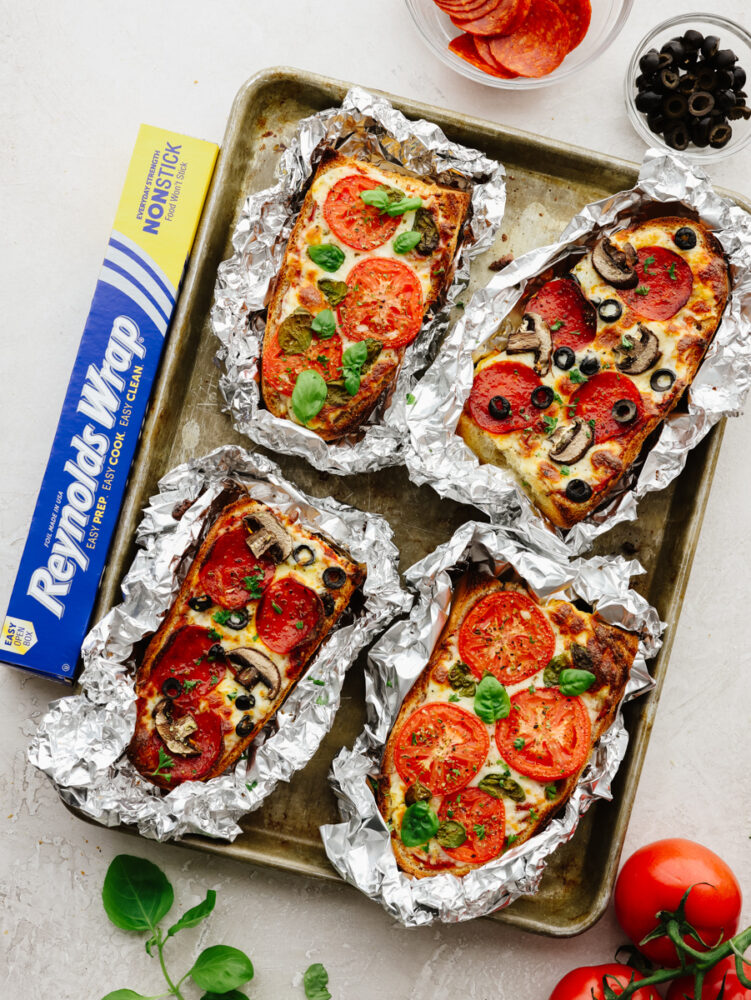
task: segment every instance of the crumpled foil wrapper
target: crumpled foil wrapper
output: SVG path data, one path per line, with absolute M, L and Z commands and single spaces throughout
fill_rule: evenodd
M 429 483 L 440 495 L 476 505 L 498 523 L 529 524 L 541 516 L 509 471 L 481 462 L 454 431 L 473 382 L 472 352 L 485 343 L 523 295 L 528 280 L 578 250 L 583 253 L 599 235 L 609 234 L 629 224 L 632 215 L 648 202 L 681 202 L 695 210 L 719 239 L 730 261 L 732 290 L 723 318 L 688 393 L 688 413 L 672 411 L 664 420 L 657 442 L 625 475 L 616 494 L 607 503 L 569 531 L 564 538 L 573 553 L 586 551 L 596 538 L 620 522 L 636 520 L 638 501 L 647 493 L 667 487 L 683 469 L 688 454 L 721 418 L 740 414 L 751 382 L 751 218 L 744 210 L 714 192 L 708 177 L 700 168 L 672 154 L 650 148 L 645 155 L 636 187 L 585 206 L 562 233 L 559 241 L 519 257 L 473 297 L 460 321 L 446 339 L 435 362 L 412 391 L 416 401 L 407 414 L 410 439 L 405 458 L 411 479 L 417 484 Z
M 450 312 L 468 282 L 470 261 L 490 247 L 503 218 L 506 196 L 504 167 L 475 150 L 450 142 L 436 124 L 424 120 L 410 121 L 384 98 L 355 87 L 348 92 L 340 108 L 331 108 L 302 120 L 276 171 L 277 184 L 247 198 L 233 237 L 234 255 L 219 267 L 211 318 L 213 329 L 221 344 L 217 357 L 226 370 L 219 383 L 235 428 L 257 443 L 281 453 L 303 457 L 319 470 L 344 475 L 370 471 L 401 463 L 406 437 L 406 395 L 434 355 L 434 343 L 447 326 Z M 401 165 L 418 176 L 454 186 L 472 186 L 472 211 L 463 231 L 454 277 L 443 302 L 431 310 L 416 340 L 408 347 L 394 388 L 374 410 L 359 435 L 328 444 L 308 428 L 275 416 L 263 406 L 260 395 L 258 366 L 266 320 L 265 304 L 269 287 L 279 268 L 309 181 L 324 153 L 332 148 L 349 155 Z
M 628 740 L 621 709 L 596 746 L 591 760 L 562 813 L 528 841 L 461 878 L 445 873 L 422 879 L 410 879 L 398 869 L 390 844 L 390 835 L 367 779 L 377 776 L 384 746 L 403 700 L 427 662 L 449 615 L 452 593 L 451 571 L 465 570 L 471 562 L 497 575 L 510 563 L 542 599 L 549 596 L 580 597 L 591 603 L 606 621 L 639 634 L 639 646 L 622 704 L 655 686 L 645 663 L 659 651 L 663 626 L 654 608 L 628 586 L 631 575 L 644 572 L 639 563 L 612 556 L 569 561 L 566 547 L 539 524 L 532 524 L 528 532 L 470 521 L 458 529 L 451 539 L 408 570 L 405 577 L 419 597 L 408 619 L 393 624 L 371 649 L 366 677 L 367 725 L 351 750 L 343 749 L 333 762 L 330 776 L 344 822 L 320 828 L 327 855 L 341 876 L 378 902 L 404 926 L 421 926 L 438 921 L 457 922 L 487 915 L 510 904 L 519 896 L 537 891 L 549 854 L 573 836 L 580 818 L 595 799 L 611 799 L 611 783 L 626 752 Z
M 284 479 L 275 463 L 234 446 L 222 448 L 174 469 L 159 482 L 159 494 L 152 497 L 136 536 L 140 550 L 122 584 L 124 602 L 110 611 L 87 635 L 82 648 L 81 693 L 52 702 L 29 749 L 29 760 L 52 779 L 63 801 L 104 825 L 133 824 L 142 835 L 161 841 L 194 833 L 231 840 L 241 832 L 237 819 L 258 807 L 278 784 L 306 765 L 333 724 L 346 671 L 360 653 L 395 616 L 408 610 L 413 600 L 399 585 L 397 550 L 386 520 L 327 499 L 312 499 Z M 354 617 L 344 612 L 344 623 L 326 638 L 282 707 L 232 771 L 206 782 L 185 782 L 166 795 L 141 777 L 124 754 L 136 724 L 133 645 L 156 630 L 179 589 L 203 535 L 215 501 L 229 478 L 243 485 L 253 497 L 287 514 L 298 513 L 301 523 L 343 545 L 356 560 L 367 564 L 363 609 Z M 188 505 L 178 521 L 172 513 Z

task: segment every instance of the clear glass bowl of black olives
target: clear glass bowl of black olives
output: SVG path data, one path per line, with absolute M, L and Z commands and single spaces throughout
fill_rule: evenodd
M 751 35 L 741 27 L 728 19 L 707 12 L 670 18 L 651 31 L 642 41 L 633 55 L 626 78 L 626 105 L 633 125 L 648 145 L 668 148 L 699 162 L 718 160 L 743 148 L 751 138 L 751 112 L 746 83 L 746 71 L 751 72 Z

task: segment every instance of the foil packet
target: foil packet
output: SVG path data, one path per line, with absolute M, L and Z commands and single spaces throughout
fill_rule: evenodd
M 50 777 L 63 801 L 102 825 L 132 824 L 141 835 L 161 841 L 194 833 L 230 840 L 240 834 L 239 817 L 259 807 L 280 781 L 287 781 L 312 758 L 334 722 L 347 669 L 392 619 L 410 608 L 413 599 L 400 587 L 397 552 L 388 523 L 378 515 L 365 513 L 332 500 L 311 498 L 283 478 L 276 464 L 264 457 L 230 445 L 175 468 L 159 482 L 159 493 L 151 499 L 137 533 L 138 552 L 122 584 L 123 603 L 113 608 L 87 635 L 82 648 L 84 667 L 80 680 L 80 693 L 51 703 L 29 749 L 29 761 Z M 155 632 L 177 593 L 228 480 L 245 488 L 252 497 L 299 519 L 302 524 L 331 538 L 368 566 L 361 611 L 343 614 L 340 625 L 326 637 L 282 707 L 231 771 L 205 782 L 186 782 L 166 794 L 140 776 L 124 753 L 135 728 L 134 645 Z
M 247 197 L 233 236 L 234 255 L 219 266 L 211 318 L 213 331 L 222 344 L 216 356 L 224 370 L 219 384 L 235 428 L 257 443 L 281 453 L 303 457 L 319 470 L 344 475 L 376 470 L 402 462 L 406 430 L 406 398 L 418 376 L 433 358 L 436 341 L 448 324 L 451 309 L 468 283 L 470 261 L 490 247 L 503 219 L 506 193 L 504 167 L 475 150 L 449 141 L 437 125 L 425 120 L 411 121 L 384 99 L 355 86 L 347 93 L 341 107 L 325 110 L 302 120 L 277 169 L 276 185 Z M 453 279 L 442 302 L 431 309 L 415 341 L 408 346 L 396 381 L 356 435 L 329 444 L 306 427 L 273 415 L 261 402 L 259 363 L 265 326 L 267 294 L 279 268 L 308 185 L 324 152 L 335 149 L 347 155 L 400 165 L 419 177 L 458 187 L 472 187 L 471 212 L 463 230 Z
M 405 458 L 412 481 L 419 485 L 428 482 L 440 495 L 477 506 L 496 522 L 525 526 L 543 518 L 509 471 L 481 462 L 454 431 L 473 383 L 473 352 L 487 341 L 523 295 L 528 281 L 563 259 L 585 251 L 597 237 L 625 227 L 647 202 L 682 203 L 697 212 L 721 243 L 730 264 L 732 289 L 722 321 L 687 393 L 688 412 L 674 410 L 664 420 L 656 442 L 634 463 L 605 504 L 566 533 L 554 529 L 574 554 L 586 551 L 598 537 L 620 522 L 636 520 L 638 502 L 645 494 L 666 488 L 682 471 L 688 454 L 721 418 L 740 414 L 751 380 L 751 215 L 714 191 L 708 177 L 699 167 L 671 154 L 650 148 L 645 155 L 636 187 L 583 207 L 555 243 L 531 251 L 515 260 L 473 296 L 464 314 L 445 341 L 436 360 L 413 390 L 415 401 L 408 414 L 409 441 Z
M 404 926 L 420 926 L 438 922 L 458 922 L 489 914 L 538 889 L 550 853 L 573 836 L 581 816 L 596 799 L 611 799 L 611 783 L 628 746 L 628 734 L 622 718 L 622 704 L 652 689 L 654 685 L 646 664 L 660 650 L 663 625 L 655 609 L 629 587 L 630 577 L 644 571 L 638 562 L 612 556 L 569 560 L 567 548 L 540 524 L 532 524 L 527 531 L 471 521 L 459 528 L 450 540 L 406 571 L 406 580 L 416 590 L 417 600 L 408 619 L 393 624 L 371 648 L 366 676 L 367 725 L 351 749 L 343 749 L 333 761 L 330 777 L 344 822 L 320 828 L 328 858 L 342 877 L 378 902 Z M 452 573 L 466 570 L 470 564 L 497 575 L 510 564 L 540 597 L 582 598 L 595 608 L 605 621 L 639 634 L 639 646 L 625 693 L 614 720 L 597 744 L 590 761 L 562 812 L 527 842 L 460 878 L 446 873 L 412 880 L 398 869 L 391 847 L 390 833 L 380 813 L 369 780 L 377 777 L 385 743 L 405 697 L 428 661 L 448 617 L 452 598 Z

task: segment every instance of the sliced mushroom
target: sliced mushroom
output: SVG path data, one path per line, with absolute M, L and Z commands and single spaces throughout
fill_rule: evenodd
M 251 533 L 246 542 L 253 555 L 259 558 L 267 552 L 277 562 L 283 562 L 289 557 L 292 551 L 292 540 L 286 531 L 270 511 L 261 511 L 244 517 L 244 523 Z
M 509 335 L 506 350 L 508 354 L 513 354 L 531 352 L 535 354 L 534 370 L 539 375 L 546 375 L 550 368 L 552 349 L 552 339 L 549 327 L 542 317 L 536 313 L 525 313 L 519 328 Z
M 617 370 L 632 375 L 640 374 L 653 367 L 661 356 L 661 352 L 658 339 L 654 332 L 640 323 L 638 329 L 639 337 L 633 342 L 631 347 L 620 346 L 615 349 L 620 357 L 616 364 Z
M 154 719 L 157 732 L 171 753 L 184 757 L 200 756 L 202 750 L 190 741 L 189 737 L 199 728 L 192 715 L 186 714 L 178 720 L 174 720 L 172 714 L 172 704 L 168 698 L 158 703 L 154 711 Z
M 248 648 L 237 648 L 228 653 L 229 660 L 241 668 L 236 677 L 237 681 L 250 691 L 258 682 L 263 683 L 268 690 L 268 699 L 274 699 L 281 689 L 281 677 L 278 669 L 271 659 L 259 650 Z
M 593 435 L 591 427 L 582 418 L 575 418 L 572 424 L 556 431 L 551 440 L 554 446 L 549 456 L 554 461 L 562 465 L 571 465 L 583 457 L 592 445 Z
M 592 253 L 592 263 L 596 271 L 607 283 L 616 288 L 632 288 L 639 282 L 636 268 L 638 257 L 635 248 L 627 242 L 621 250 L 608 237 L 604 237 L 595 247 Z

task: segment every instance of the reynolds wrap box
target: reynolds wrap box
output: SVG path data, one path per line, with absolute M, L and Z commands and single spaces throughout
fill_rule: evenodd
M 218 152 L 216 145 L 145 125 L 140 130 L 68 389 L 0 638 L 0 660 L 58 679 L 72 681 L 122 500 L 146 408 Z

